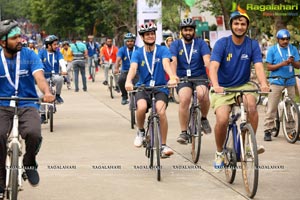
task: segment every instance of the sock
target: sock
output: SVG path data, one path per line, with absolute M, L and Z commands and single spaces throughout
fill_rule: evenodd
M 182 134 L 187 134 L 187 130 L 183 130 L 185 131 L 181 131 Z
M 205 117 L 201 117 L 201 121 L 206 120 L 208 119 Z

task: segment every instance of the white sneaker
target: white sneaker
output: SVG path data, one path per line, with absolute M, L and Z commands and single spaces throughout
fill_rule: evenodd
M 167 146 L 162 146 L 161 154 L 161 158 L 166 158 L 170 156 L 174 153 L 172 149 Z
M 143 143 L 144 137 L 144 133 L 138 130 L 137 134 L 134 141 L 134 146 L 139 147 L 141 147 Z

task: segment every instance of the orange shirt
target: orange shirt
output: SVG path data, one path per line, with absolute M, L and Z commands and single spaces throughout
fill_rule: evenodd
M 104 56 L 104 60 L 105 62 L 109 62 L 110 58 L 112 61 L 112 63 L 115 63 L 116 61 L 118 49 L 116 46 L 112 45 L 112 47 L 110 48 L 105 45 L 105 47 L 104 45 L 101 49 L 101 55 Z

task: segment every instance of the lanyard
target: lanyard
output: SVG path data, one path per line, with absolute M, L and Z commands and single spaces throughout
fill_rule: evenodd
M 106 49 L 107 53 L 109 57 L 110 58 L 113 52 L 113 47 L 112 45 L 110 53 L 108 50 L 108 46 Z
M 277 48 L 280 55 L 283 61 L 285 61 L 285 59 L 283 57 L 281 50 L 279 46 L 279 44 L 277 44 Z M 291 55 L 290 49 L 288 44 L 288 56 L 292 56 Z
M 48 50 L 47 52 L 47 60 L 50 65 L 52 68 L 53 71 L 54 69 L 54 53 L 50 53 L 48 53 Z M 50 54 L 52 55 L 52 63 L 48 61 L 50 61 L 50 60 L 49 56 L 50 58 Z
M 11 85 L 15 88 L 15 95 L 17 96 L 19 84 L 19 79 L 20 63 L 20 52 L 17 53 L 16 62 L 16 66 L 15 79 L 15 83 L 13 82 L 9 73 L 8 66 L 6 59 L 4 55 L 4 51 L 2 49 L 1 53 L 1 57 L 3 64 L 6 76 L 6 77 Z
M 93 42 L 89 42 L 89 44 L 92 50 L 94 50 L 95 46 Z
M 148 70 L 151 75 L 152 79 L 153 77 L 154 67 L 155 63 L 156 49 L 156 44 L 154 50 L 154 52 L 153 53 L 151 69 L 150 70 L 150 66 L 146 55 L 145 47 L 143 47 L 143 52 L 146 65 Z
M 130 63 L 131 59 L 129 52 L 129 49 L 127 47 L 127 55 Z M 135 50 L 135 47 L 133 47 L 133 51 L 132 52 L 136 51 Z
M 194 46 L 194 39 L 192 40 L 192 44 L 190 52 L 189 57 L 188 57 L 185 43 L 183 39 L 181 40 L 182 42 L 184 51 L 187 62 L 190 68 L 190 62 L 191 64 L 192 57 Z

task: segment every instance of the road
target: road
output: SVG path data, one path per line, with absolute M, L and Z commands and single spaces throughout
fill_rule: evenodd
M 147 162 L 143 148 L 135 148 L 132 143 L 137 130 L 130 129 L 129 114 L 128 106 L 120 105 L 121 97 L 117 96 L 114 100 L 110 98 L 107 88 L 102 85 L 103 77 L 102 71 L 97 74 L 96 82 L 88 81 L 88 92 L 69 90 L 64 86 L 62 94 L 65 103 L 57 107 L 58 111 L 55 115 L 54 132 L 50 133 L 48 124 L 42 124 L 43 144 L 38 156 L 39 170 L 41 180 L 39 186 L 34 188 L 25 181 L 24 190 L 20 194 L 20 200 L 71 200 L 75 199 L 88 200 L 102 200 L 167 199 L 178 200 L 187 199 L 191 200 L 206 199 L 247 199 L 243 184 L 241 170 L 238 170 L 235 182 L 231 185 L 226 183 L 224 172 L 214 172 L 213 164 L 215 149 L 214 134 L 204 135 L 202 143 L 201 157 L 197 167 L 192 163 L 189 146 L 177 144 L 176 139 L 180 132 L 177 114 L 178 104 L 170 103 L 167 111 L 169 124 L 168 144 L 175 152 L 171 158 L 162 160 L 162 182 L 156 182 L 156 172 L 146 169 Z M 261 200 L 274 199 L 299 199 L 298 188 L 299 190 L 300 176 L 299 164 L 300 140 L 295 144 L 287 144 L 282 133 L 271 142 L 263 142 L 263 130 L 264 108 L 259 108 L 260 118 L 257 136 L 258 143 L 265 146 L 266 150 L 259 158 L 261 168 L 259 172 L 259 187 L 255 199 Z M 208 117 L 213 127 L 216 122 L 212 109 Z

